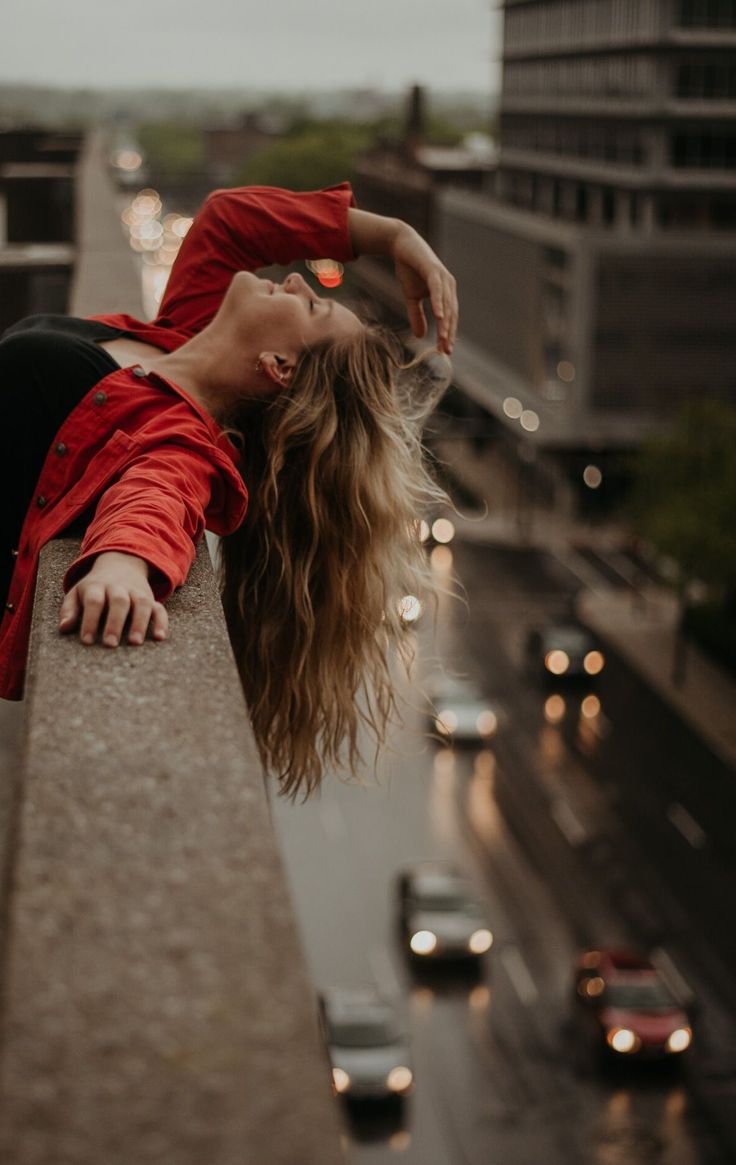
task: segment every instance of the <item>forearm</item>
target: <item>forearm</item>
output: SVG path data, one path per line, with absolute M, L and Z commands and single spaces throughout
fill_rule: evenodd
M 396 239 L 401 231 L 411 229 L 399 219 L 379 215 L 352 207 L 348 211 L 348 224 L 352 248 L 355 255 L 392 255 Z

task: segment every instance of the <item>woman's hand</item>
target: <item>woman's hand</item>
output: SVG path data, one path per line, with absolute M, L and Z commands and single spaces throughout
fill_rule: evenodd
M 149 628 L 154 639 L 166 639 L 168 628 L 168 615 L 162 603 L 156 601 L 148 579 L 148 563 L 139 557 L 116 551 L 102 553 L 95 559 L 90 571 L 71 588 L 64 598 L 60 613 L 60 630 L 65 633 L 74 630 L 81 617 L 80 638 L 85 645 L 94 643 L 103 624 L 102 641 L 106 646 L 115 647 L 120 642 L 126 622 L 130 616 L 127 638 L 130 644 L 138 645 L 142 643 Z
M 427 334 L 427 323 L 423 301 L 428 297 L 437 324 L 438 348 L 449 355 L 453 349 L 458 319 L 458 304 L 455 279 L 422 237 L 407 224 L 401 223 L 394 237 L 391 253 L 395 264 L 396 274 L 406 300 L 409 320 L 413 334 L 420 338 Z
M 379 215 L 351 207 L 347 213 L 353 251 L 356 255 L 369 254 L 385 255 L 394 259 L 397 277 L 406 300 L 409 320 L 413 334 L 419 338 L 426 336 L 427 324 L 423 301 L 428 298 L 437 323 L 438 348 L 449 355 L 453 349 L 458 319 L 458 305 L 455 280 L 426 241 L 409 225 L 400 220 Z

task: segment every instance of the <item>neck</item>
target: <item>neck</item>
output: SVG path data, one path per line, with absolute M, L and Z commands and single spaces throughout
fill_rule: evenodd
M 153 369 L 174 382 L 216 419 L 238 400 L 249 395 L 249 376 L 243 372 L 248 365 L 242 354 L 232 350 L 232 345 L 224 345 L 210 329 L 206 328 L 176 350 L 161 357 Z

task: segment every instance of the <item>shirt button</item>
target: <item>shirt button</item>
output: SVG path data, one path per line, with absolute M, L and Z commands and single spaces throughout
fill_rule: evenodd
M 36 503 L 39 508 L 43 508 L 47 504 L 47 500 L 44 495 L 39 495 L 36 500 Z
M 19 554 L 19 549 L 15 548 L 11 549 L 10 553 L 13 558 L 17 558 Z
M 132 374 L 138 378 L 143 378 L 147 375 L 144 369 L 140 366 L 134 366 L 132 369 Z
M 12 613 L 13 612 L 15 608 L 13 603 L 11 602 L 6 602 L 5 607 L 7 611 Z
M 55 453 L 60 456 L 64 456 L 67 452 L 67 446 L 62 442 L 58 442 L 55 447 Z
M 96 404 L 100 405 L 104 404 L 107 400 L 107 394 L 103 391 L 99 391 L 95 392 L 93 399 Z

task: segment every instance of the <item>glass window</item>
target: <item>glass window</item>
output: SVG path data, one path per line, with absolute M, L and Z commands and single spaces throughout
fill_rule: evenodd
M 680 0 L 679 18 L 682 27 L 731 28 L 736 28 L 736 0 Z
M 736 134 L 716 131 L 709 132 L 685 131 L 676 133 L 671 137 L 670 152 L 671 165 L 678 168 L 731 169 L 736 168 Z

